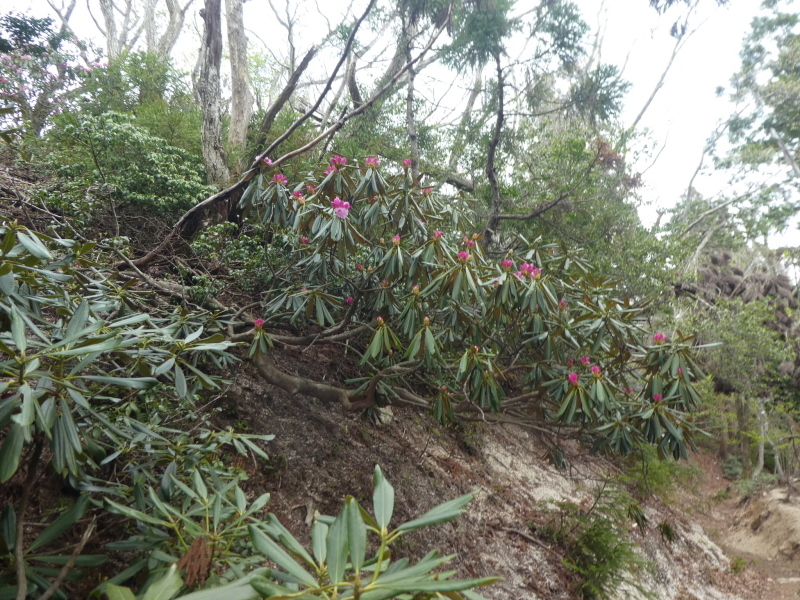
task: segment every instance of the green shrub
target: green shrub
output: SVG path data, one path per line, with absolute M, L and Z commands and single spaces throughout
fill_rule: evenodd
M 648 565 L 636 551 L 636 545 L 629 539 L 630 527 L 634 524 L 642 530 L 647 526 L 647 520 L 637 502 L 622 490 L 612 487 L 602 489 L 593 502 L 585 502 L 580 505 L 568 502 L 555 503 L 555 508 L 548 510 L 549 517 L 543 527 L 537 527 L 538 534 L 561 546 L 565 552 L 563 563 L 567 570 L 577 576 L 576 590 L 584 600 L 607 599 L 614 597 L 627 588 L 632 589 L 649 598 L 654 597 L 637 582 L 638 576 Z
M 48 136 L 48 143 L 58 149 L 46 156 L 46 161 L 67 184 L 67 193 L 62 196 L 54 194 L 49 197 L 51 206 L 73 215 L 75 210 L 92 212 L 114 203 L 115 212 L 128 211 L 165 217 L 172 216 L 191 207 L 210 193 L 212 189 L 205 185 L 202 164 L 199 159 L 178 148 L 173 147 L 135 124 L 132 116 L 116 113 L 105 113 L 96 117 L 83 114 L 76 116 L 65 116 Z
M 743 470 L 741 458 L 731 455 L 723 463 L 723 476 L 729 480 L 736 480 L 741 477 Z

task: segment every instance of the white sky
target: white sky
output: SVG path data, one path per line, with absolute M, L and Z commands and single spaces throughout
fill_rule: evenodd
M 636 168 L 645 172 L 642 193 L 649 205 L 642 208 L 642 217 L 648 224 L 654 221 L 657 209 L 674 205 L 686 188 L 698 164 L 705 142 L 719 123 L 734 110 L 725 97 L 717 98 L 715 91 L 718 86 L 727 86 L 731 76 L 739 68 L 739 50 L 752 18 L 758 11 L 760 0 L 731 0 L 728 6 L 719 8 L 714 0 L 701 0 L 697 13 L 690 19 L 690 28 L 698 28 L 679 53 L 663 86 L 640 123 L 651 135 L 641 145 L 655 146 L 649 157 L 643 155 Z M 624 67 L 623 75 L 632 85 L 626 99 L 622 120 L 625 125 L 631 124 L 651 93 L 668 61 L 675 42 L 669 34 L 670 27 L 685 9 L 678 8 L 660 17 L 649 5 L 648 0 L 576 0 L 591 28 L 603 27 L 602 61 Z M 274 19 L 265 0 L 250 0 L 245 4 L 246 25 L 267 42 L 276 35 L 280 38 L 280 48 L 285 45 L 285 32 L 268 22 Z M 705 196 L 713 196 L 725 187 L 725 179 L 719 175 L 706 175 L 696 179 L 694 187 Z M 82 0 L 73 20 L 79 35 L 91 35 L 94 28 L 86 12 L 86 4 Z M 46 0 L 22 0 L 15 8 L 38 15 L 50 13 Z M 315 39 L 303 39 L 302 31 L 314 32 L 313 26 L 298 31 L 299 47 L 308 47 Z M 518 0 L 514 13 L 525 10 L 532 0 Z M 187 30 L 194 29 L 197 16 L 187 17 Z M 194 50 L 187 50 L 187 55 L 196 55 Z

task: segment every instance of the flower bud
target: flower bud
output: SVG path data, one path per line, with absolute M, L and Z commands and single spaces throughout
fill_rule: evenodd
M 430 321 L 429 317 L 425 316 L 423 320 L 423 322 L 424 326 L 428 326 L 430 325 Z

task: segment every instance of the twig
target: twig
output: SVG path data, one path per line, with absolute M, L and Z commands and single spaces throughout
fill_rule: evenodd
M 96 517 L 93 517 L 92 520 L 79 541 L 68 561 L 60 570 L 56 578 L 48 589 L 40 596 L 39 600 L 49 600 L 56 592 L 74 566 L 76 561 L 92 534 L 94 530 L 96 522 Z

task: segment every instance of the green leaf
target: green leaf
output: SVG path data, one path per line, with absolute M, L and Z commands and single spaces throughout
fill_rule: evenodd
M 171 600 L 183 586 L 183 582 L 176 565 L 172 565 L 164 576 L 149 587 L 143 599 L 144 600 Z
M 327 561 L 329 577 L 332 584 L 337 584 L 343 581 L 343 578 L 346 567 L 349 550 L 349 544 L 347 528 L 347 508 L 345 505 L 330 527 L 326 541 L 327 551 Z
M 88 301 L 84 299 L 79 305 L 72 317 L 70 321 L 65 334 L 64 338 L 70 338 L 83 329 L 86 325 L 89 314 L 89 305 Z
M 357 502 L 354 498 L 350 497 L 347 502 L 348 516 L 348 537 L 350 549 L 350 553 L 353 570 L 357 573 L 360 571 L 365 559 L 367 539 L 367 535 L 366 526 L 362 517 L 360 508 Z
M 300 581 L 311 587 L 316 587 L 318 582 L 313 577 L 283 549 L 263 532 L 253 525 L 248 525 L 251 540 L 258 551 L 274 562 L 281 568 Z
M 398 592 L 449 592 L 460 591 L 476 587 L 490 585 L 498 581 L 499 577 L 487 577 L 485 578 L 466 580 L 437 580 L 418 582 L 413 582 L 401 581 L 384 585 L 378 583 L 376 587 L 378 586 Z
M 108 600 L 136 600 L 135 596 L 129 588 L 110 584 L 106 586 L 105 592 L 108 597 Z
M 64 512 L 36 538 L 32 544 L 28 548 L 27 552 L 31 552 L 41 547 L 45 546 L 59 537 L 70 527 L 83 517 L 89 504 L 89 496 L 84 494 L 68 509 Z
M 417 519 L 411 521 L 398 526 L 397 531 L 404 532 L 412 531 L 416 529 L 449 521 L 460 515 L 463 511 L 463 507 L 473 499 L 473 494 L 470 493 L 445 503 L 429 511 Z
M 17 471 L 20 457 L 24 443 L 24 428 L 18 424 L 14 423 L 8 431 L 6 437 L 0 450 L 0 482 L 4 482 L 11 478 Z
M 179 365 L 175 363 L 174 370 L 174 381 L 176 390 L 180 398 L 187 398 L 188 393 L 187 386 L 185 375 Z
M 87 376 L 85 375 L 81 378 L 89 380 L 116 386 L 139 390 L 150 390 L 158 384 L 158 380 L 151 377 L 126 378 L 120 377 L 98 376 Z
M 380 466 L 376 465 L 374 473 L 374 482 L 373 503 L 376 520 L 381 530 L 386 530 L 390 522 L 393 512 L 395 492 L 392 486 L 383 476 Z
M 39 259 L 46 260 L 52 260 L 52 256 L 36 235 L 30 235 L 19 230 L 16 235 L 18 240 L 27 251 L 33 256 Z
M 326 552 L 327 548 L 326 543 L 326 539 L 329 531 L 329 527 L 320 521 L 315 519 L 311 532 L 312 544 L 312 549 L 316 559 L 320 565 L 324 563 L 326 559 Z

